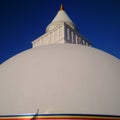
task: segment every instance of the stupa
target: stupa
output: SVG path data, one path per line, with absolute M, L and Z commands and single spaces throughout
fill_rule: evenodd
M 120 60 L 105 52 L 92 47 L 92 44 L 83 36 L 79 32 L 76 26 L 69 17 L 65 11 L 63 5 L 61 5 L 60 9 L 55 17 L 50 24 L 46 27 L 46 33 L 38 38 L 32 42 L 33 47 L 14 56 L 6 61 L 0 65 L 0 120 L 31 120 L 35 119 L 40 120 L 49 120 L 53 119 L 64 120 L 101 120 L 120 120 L 120 86 Z

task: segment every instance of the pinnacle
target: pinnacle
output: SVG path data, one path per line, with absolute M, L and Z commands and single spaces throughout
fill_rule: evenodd
M 63 3 L 62 5 L 61 3 L 60 10 L 64 10 L 64 8 Z

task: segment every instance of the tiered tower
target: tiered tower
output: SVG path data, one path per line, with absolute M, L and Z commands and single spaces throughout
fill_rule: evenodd
M 33 46 L 33 47 L 37 47 L 43 45 L 53 44 L 66 43 L 81 44 L 87 46 L 91 46 L 91 43 L 79 33 L 75 25 L 69 17 L 65 11 L 63 5 L 62 6 L 61 4 L 60 9 L 55 17 L 49 25 L 48 25 L 46 29 L 46 33 L 38 38 L 32 42 Z

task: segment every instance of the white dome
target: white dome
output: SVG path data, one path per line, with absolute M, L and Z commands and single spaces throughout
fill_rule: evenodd
M 89 47 L 79 45 L 67 44 L 60 45 L 51 45 L 34 48 L 21 53 L 13 57 L 4 63 L 0 67 L 0 110 L 0 114 L 14 114 L 31 113 L 35 113 L 39 107 L 40 113 L 69 113 L 102 114 L 111 114 L 120 115 L 120 103 L 119 105 L 120 99 L 120 61 L 112 56 L 99 50 Z

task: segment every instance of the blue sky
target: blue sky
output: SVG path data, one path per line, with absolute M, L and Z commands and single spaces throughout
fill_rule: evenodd
M 84 36 L 91 42 L 92 42 L 93 46 L 94 47 L 107 52 L 108 53 L 118 58 L 120 58 L 120 0 L 0 0 L 0 63 L 2 63 L 8 59 L 9 58 L 19 53 L 32 47 L 32 46 L 31 42 L 34 40 L 38 37 L 45 33 L 46 26 L 50 23 L 57 13 L 59 9 L 60 4 L 63 3 L 66 12 L 78 28 L 79 32 Z

